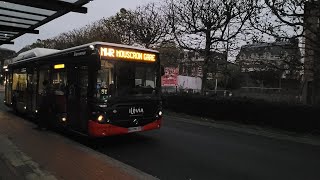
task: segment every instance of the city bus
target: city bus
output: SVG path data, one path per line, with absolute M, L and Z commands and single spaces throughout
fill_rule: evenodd
M 41 101 L 44 101 L 41 95 L 44 89 L 43 84 L 44 80 L 49 82 L 54 98 L 53 107 L 54 116 L 49 124 L 59 128 L 59 127 L 92 137 L 100 137 L 152 130 L 160 128 L 162 120 L 161 83 L 161 75 L 163 72 L 160 63 L 159 55 L 158 51 L 130 46 L 118 44 L 102 42 L 95 42 L 63 50 L 54 50 L 38 48 L 21 54 L 15 58 L 10 60 L 10 63 L 5 67 L 5 97 L 4 101 L 6 105 L 12 108 L 15 112 L 35 117 L 39 114 Z

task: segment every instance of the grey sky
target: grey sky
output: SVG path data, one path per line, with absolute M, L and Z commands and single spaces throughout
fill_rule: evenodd
M 84 26 L 89 23 L 100 19 L 104 17 L 108 17 L 113 15 L 117 12 L 122 8 L 133 9 L 138 6 L 150 2 L 155 2 L 159 0 L 99 0 L 94 0 L 87 4 L 88 12 L 87 14 L 69 13 L 38 28 L 40 32 L 39 34 L 26 34 L 14 40 L 14 45 L 2 45 L 2 47 L 18 51 L 25 46 L 33 43 L 38 39 L 45 39 L 53 37 L 61 33 L 69 31 L 73 29 L 78 28 Z

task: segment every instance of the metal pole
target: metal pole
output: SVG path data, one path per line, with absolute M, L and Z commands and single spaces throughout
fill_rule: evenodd
M 215 80 L 215 95 L 217 92 L 217 77 Z

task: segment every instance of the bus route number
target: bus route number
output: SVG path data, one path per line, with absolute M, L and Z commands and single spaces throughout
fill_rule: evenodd
M 100 89 L 100 94 L 103 95 L 108 95 L 108 89 Z

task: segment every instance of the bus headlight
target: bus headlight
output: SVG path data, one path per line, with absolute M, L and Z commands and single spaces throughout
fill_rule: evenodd
M 160 110 L 158 111 L 157 112 L 155 116 L 157 118 L 161 118 L 163 114 L 164 113 Z
M 106 123 L 110 123 L 110 119 L 106 118 L 105 114 L 99 114 L 101 115 L 97 116 L 96 120 L 100 123 L 102 124 Z
M 99 115 L 97 119 L 99 122 L 103 121 L 104 118 L 103 115 Z

